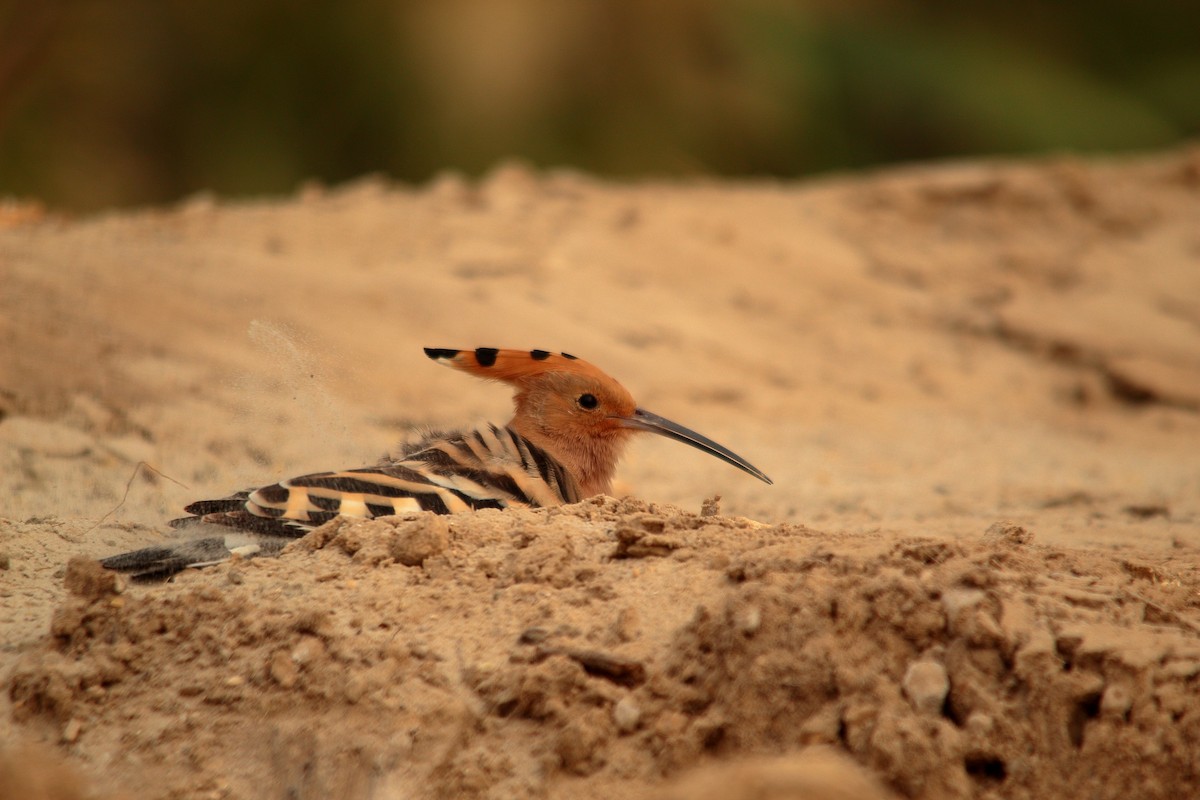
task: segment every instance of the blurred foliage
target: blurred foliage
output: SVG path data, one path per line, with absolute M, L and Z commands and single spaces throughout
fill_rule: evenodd
M 306 178 L 335 182 L 376 170 L 407 181 L 421 181 L 446 168 L 478 173 L 504 157 L 519 156 L 544 166 L 565 164 L 606 175 L 720 174 L 789 176 L 908 160 L 987 154 L 1117 150 L 1160 147 L 1200 133 L 1200 48 L 1194 0 L 1098 0 L 1085 4 L 951 2 L 727 0 L 241 0 L 237 3 L 184 0 L 11 0 L 0 8 L 0 194 L 34 196 L 71 210 L 167 201 L 203 189 L 228 195 L 290 192 Z

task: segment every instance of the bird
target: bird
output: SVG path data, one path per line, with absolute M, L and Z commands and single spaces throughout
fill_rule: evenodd
M 611 494 L 616 466 L 629 440 L 641 431 L 662 435 L 708 453 L 771 485 L 772 479 L 744 458 L 697 432 L 639 407 L 626 387 L 590 363 L 565 352 L 480 347 L 473 349 L 423 348 L 426 355 L 435 362 L 483 379 L 505 383 L 513 388 L 514 415 L 506 425 L 487 423 L 461 430 L 428 432 L 372 466 L 302 475 L 216 499 L 198 501 L 184 507 L 189 516 L 170 521 L 172 528 L 221 526 L 222 535 L 137 550 L 100 560 L 105 568 L 129 573 L 137 583 L 164 580 L 187 568 L 207 566 L 228 559 L 231 554 L 275 555 L 288 543 L 338 516 L 372 518 L 418 512 L 449 514 L 485 509 L 543 508 L 578 502 L 598 494 Z

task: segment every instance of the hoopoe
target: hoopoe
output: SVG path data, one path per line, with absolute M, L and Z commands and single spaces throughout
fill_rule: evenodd
M 509 383 L 514 389 L 515 414 L 506 426 L 488 424 L 461 431 L 431 433 L 369 467 L 304 475 L 216 500 L 199 501 L 185 507 L 190 516 L 170 522 L 174 528 L 205 524 L 229 527 L 231 535 L 144 549 L 111 557 L 100 562 L 107 568 L 134 573 L 134 580 L 159 580 L 190 566 L 202 566 L 223 560 L 243 542 L 243 552 L 277 552 L 283 545 L 339 515 L 370 518 L 421 511 L 445 514 L 484 509 L 551 507 L 610 492 L 617 463 L 632 434 L 644 431 L 666 436 L 713 455 L 771 485 L 770 478 L 740 456 L 700 434 L 638 407 L 630 393 L 618 382 L 588 362 L 569 354 L 541 350 L 424 348 L 432 360 L 482 378 Z

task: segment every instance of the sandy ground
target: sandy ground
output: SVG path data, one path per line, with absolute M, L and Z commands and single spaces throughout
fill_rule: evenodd
M 1137 159 L 940 165 L 810 183 L 617 184 L 507 164 L 477 183 L 448 175 L 417 189 L 370 180 L 275 201 L 232 203 L 201 196 L 174 207 L 69 220 L 16 204 L 0 208 L 0 796 L 217 798 L 636 797 L 1183 797 L 1200 785 L 1200 149 Z M 716 438 L 773 476 L 773 488 L 672 441 L 637 441 L 619 474 L 623 495 L 553 510 L 329 524 L 271 560 L 236 561 L 155 587 L 126 586 L 84 560 L 162 541 L 184 503 L 305 471 L 366 465 L 415 426 L 507 420 L 507 391 L 431 364 L 421 346 L 542 348 L 576 353 L 620 378 L 644 406 Z

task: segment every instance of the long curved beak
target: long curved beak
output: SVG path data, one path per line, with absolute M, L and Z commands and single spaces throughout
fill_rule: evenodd
M 760 470 L 741 457 L 719 444 L 700 434 L 669 420 L 638 407 L 630 417 L 616 417 L 624 427 L 656 433 L 687 444 L 716 457 L 744 471 L 768 484 L 773 484 L 772 480 Z

